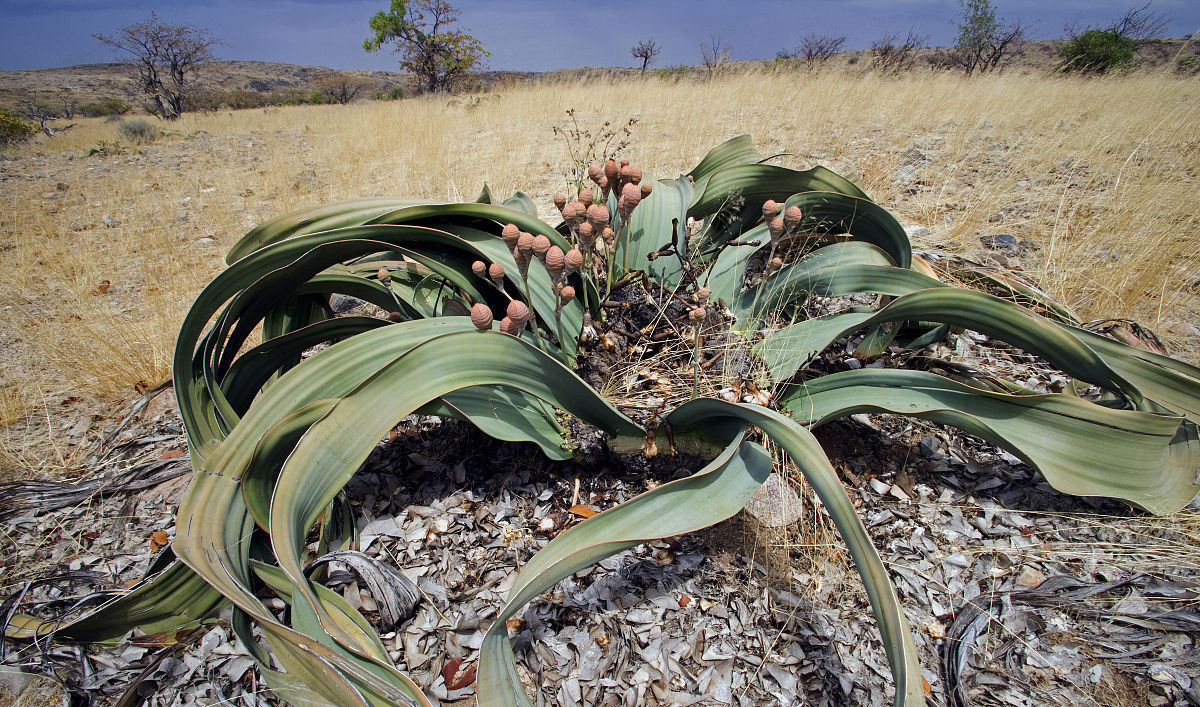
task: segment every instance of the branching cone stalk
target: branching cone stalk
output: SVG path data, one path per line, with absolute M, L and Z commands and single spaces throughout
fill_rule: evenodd
M 493 319 L 493 315 L 491 310 L 485 303 L 477 303 L 472 306 L 470 315 L 472 322 L 477 329 L 481 330 L 490 330 Z
M 520 276 L 524 279 L 528 277 L 528 270 L 531 259 L 530 257 L 524 254 L 518 249 L 513 251 L 513 257 L 516 262 Z
M 585 253 L 591 253 L 595 238 L 595 230 L 593 226 L 590 222 L 584 222 L 579 225 L 577 232 L 580 250 Z

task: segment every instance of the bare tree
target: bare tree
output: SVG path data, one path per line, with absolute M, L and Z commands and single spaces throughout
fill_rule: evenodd
M 911 30 L 902 41 L 897 33 L 886 34 L 872 44 L 871 51 L 873 58 L 873 65 L 882 71 L 888 73 L 896 73 L 909 68 L 913 65 L 918 51 L 926 46 L 928 38 Z
M 94 38 L 128 55 L 127 62 L 135 71 L 140 90 L 151 102 L 155 113 L 167 119 L 175 119 L 181 115 L 188 92 L 192 89 L 197 74 L 203 65 L 214 59 L 212 48 L 220 42 L 206 30 L 185 25 L 171 25 L 160 23 L 153 10 L 148 20 L 121 28 L 112 36 L 93 34 Z
M 344 105 L 349 103 L 365 91 L 371 90 L 375 86 L 371 80 L 365 77 L 347 73 L 340 72 L 319 79 L 315 82 L 318 89 L 326 96 L 333 101 Z
M 648 39 L 637 43 L 631 50 L 631 55 L 636 59 L 642 59 L 641 73 L 644 73 L 648 67 L 661 52 L 661 47 L 658 46 L 653 39 Z
M 1138 9 L 1130 8 L 1114 26 L 1117 35 L 1123 37 L 1130 37 L 1140 43 L 1159 36 L 1164 32 L 1169 22 L 1169 18 L 1150 11 L 1151 2 L 1145 4 Z
M 712 36 L 708 42 L 702 42 L 700 46 L 702 61 L 704 65 L 709 72 L 710 76 L 718 72 L 730 60 L 731 46 L 725 42 L 718 36 Z
M 810 33 L 803 37 L 800 44 L 793 50 L 783 50 L 777 53 L 777 59 L 792 62 L 803 60 L 809 70 L 814 70 L 826 62 L 840 51 L 847 38 L 843 36 L 826 35 L 814 33 Z
M 48 125 L 49 121 L 70 117 L 66 111 L 35 95 L 23 98 L 21 102 L 21 108 L 26 117 L 38 123 L 42 132 L 51 137 L 58 133 L 74 127 L 74 123 L 53 128 Z

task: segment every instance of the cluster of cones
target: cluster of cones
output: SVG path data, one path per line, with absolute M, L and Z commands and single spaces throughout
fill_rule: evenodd
M 515 224 L 509 223 L 502 228 L 501 237 L 511 251 L 523 281 L 528 282 L 528 270 L 532 259 L 537 258 L 549 274 L 556 297 L 556 316 L 561 313 L 562 307 L 572 301 L 576 295 L 574 287 L 564 283 L 565 277 L 580 270 L 584 263 L 584 254 L 576 248 L 564 252 L 560 246 L 552 244 L 547 236 L 541 234 L 537 235 L 522 231 Z M 500 325 L 501 331 L 519 336 L 528 322 L 530 314 L 527 306 L 518 299 L 509 303 L 506 314 Z M 479 277 L 488 279 L 498 288 L 503 289 L 505 274 L 504 266 L 497 262 L 490 265 L 478 260 L 472 263 L 472 271 Z M 479 329 L 490 329 L 492 322 L 492 312 L 486 304 L 476 303 L 472 308 L 472 321 Z
M 634 208 L 653 191 L 651 182 L 641 183 L 643 173 L 640 167 L 630 164 L 628 159 L 617 160 L 610 158 L 602 165 L 595 163 L 588 166 L 588 177 L 596 185 L 600 199 L 596 200 L 597 192 L 590 188 L 581 188 L 574 201 L 567 201 L 566 195 L 559 193 L 554 195 L 553 200 L 583 254 L 588 257 L 593 253 L 597 238 L 602 239 L 607 250 L 611 252 L 616 234 L 610 224 L 611 215 L 606 204 L 612 194 L 617 194 L 617 211 L 623 223 L 627 223 Z

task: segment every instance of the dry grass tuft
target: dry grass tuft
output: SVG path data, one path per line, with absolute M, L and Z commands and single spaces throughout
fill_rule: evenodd
M 763 154 L 788 153 L 774 161 L 800 169 L 819 163 L 844 173 L 857 173 L 873 196 L 907 222 L 928 226 L 936 243 L 971 250 L 980 235 L 1005 231 L 1041 245 L 1023 260 L 1047 289 L 1087 316 L 1126 316 L 1158 329 L 1195 320 L 1195 284 L 1200 277 L 1193 237 L 1200 220 L 1191 198 L 1200 165 L 1200 83 L 1162 76 L 1091 79 L 1007 75 L 964 80 L 954 75 L 916 73 L 896 78 L 831 72 L 822 74 L 759 73 L 723 76 L 701 82 L 647 80 L 520 86 L 468 100 L 441 97 L 347 106 L 305 106 L 185 115 L 151 145 L 122 145 L 113 123 L 88 119 L 69 132 L 27 146 L 0 163 L 4 212 L 0 225 L 0 356 L 8 379 L 41 377 L 62 383 L 54 394 L 123 396 L 167 378 L 175 332 L 190 301 L 222 266 L 223 253 L 246 229 L 271 217 L 305 205 L 376 195 L 404 195 L 440 200 L 471 200 L 485 181 L 499 195 L 525 189 L 550 217 L 550 195 L 564 188 L 572 164 L 554 127 L 566 126 L 568 108 L 588 130 L 638 117 L 624 155 L 662 175 L 675 176 L 724 139 L 749 132 Z M 911 184 L 893 177 L 907 163 L 917 168 Z M 24 399 L 5 392 L 5 420 Z

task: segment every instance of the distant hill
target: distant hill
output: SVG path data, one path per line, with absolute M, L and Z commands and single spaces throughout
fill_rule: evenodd
M 125 64 L 105 63 L 36 70 L 0 71 L 0 107 L 16 107 L 24 99 L 35 95 L 52 102 L 68 97 L 80 104 L 112 98 L 118 98 L 139 106 L 141 99 Z M 346 73 L 364 77 L 373 82 L 377 90 L 385 92 L 396 86 L 410 87 L 413 77 L 401 72 L 362 70 L 339 70 L 323 67 L 252 61 L 219 61 L 209 64 L 201 82 L 202 89 L 217 95 L 234 91 L 247 91 L 263 94 L 306 94 L 314 88 L 318 80 L 335 73 Z M 565 68 L 544 73 L 496 71 L 480 73 L 474 77 L 486 87 L 513 81 L 568 81 L 598 77 L 613 78 L 632 77 L 640 73 L 636 68 Z M 1174 61 L 1182 49 L 1182 57 L 1200 55 L 1200 45 L 1180 39 L 1161 39 L 1148 41 L 1139 49 L 1138 56 L 1143 69 L 1154 69 Z M 1065 40 L 1032 40 L 1022 43 L 1023 54 L 1009 67 L 1013 72 L 1051 70 L 1058 62 L 1057 52 Z M 850 50 L 835 56 L 828 66 L 849 68 L 870 66 L 870 50 Z M 945 49 L 924 49 L 918 55 L 918 65 L 925 65 Z M 668 67 L 667 71 L 679 74 L 704 72 L 704 67 Z M 771 60 L 731 63 L 745 68 L 772 64 Z M 652 67 L 651 71 L 661 70 L 665 67 Z

